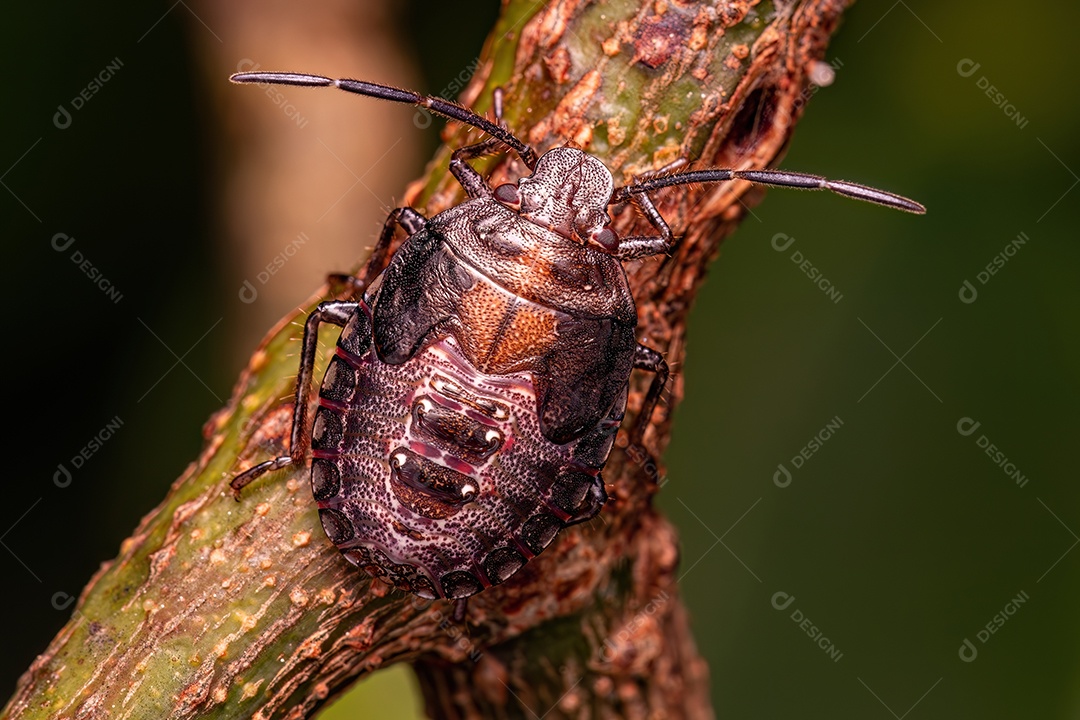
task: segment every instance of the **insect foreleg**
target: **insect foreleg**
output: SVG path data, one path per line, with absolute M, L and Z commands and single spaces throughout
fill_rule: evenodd
M 625 261 L 662 254 L 671 254 L 677 241 L 668 225 L 647 194 L 643 193 L 638 193 L 629 196 L 633 203 L 661 234 L 657 236 L 631 236 L 620 239 L 616 256 L 620 261 Z

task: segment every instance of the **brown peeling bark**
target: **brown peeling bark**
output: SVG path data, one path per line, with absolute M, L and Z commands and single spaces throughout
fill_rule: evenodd
M 597 520 L 568 531 L 508 582 L 472 598 L 465 627 L 452 621 L 449 603 L 423 601 L 357 575 L 321 533 L 304 471 L 271 475 L 246 489 L 241 503 L 233 502 L 227 483 L 238 471 L 282 451 L 292 410 L 287 401 L 294 375 L 298 315 L 272 330 L 238 383 L 231 403 L 206 424 L 207 448 L 84 591 L 72 620 L 22 677 L 4 718 L 307 717 L 358 677 L 394 662 L 412 662 L 421 678 L 429 711 L 434 717 L 712 717 L 706 666 L 696 651 L 677 587 L 678 547 L 674 530 L 650 505 L 663 473 L 639 453 L 616 448 L 604 473 L 611 499 Z M 774 164 L 788 141 L 804 101 L 809 67 L 821 57 L 845 3 L 838 0 L 691 3 L 675 0 L 590 2 L 567 0 L 542 5 L 508 1 L 463 102 L 484 110 L 496 85 L 507 89 L 507 124 L 541 150 L 571 141 L 602 158 L 620 182 L 684 156 L 698 166 L 765 167 Z M 682 241 L 671 261 L 646 260 L 628 264 L 644 342 L 665 351 L 670 365 L 682 364 L 686 315 L 709 262 L 758 194 L 743 183 L 665 190 L 655 201 Z M 430 215 L 460 201 L 461 191 L 445 171 L 449 150 L 443 149 L 406 200 Z M 667 446 L 671 410 L 684 391 L 676 374 L 667 404 L 656 413 L 644 443 L 656 458 Z M 476 163 L 498 183 L 517 177 L 524 169 L 514 159 L 499 155 Z M 613 210 L 620 236 L 649 231 L 632 207 Z M 639 406 L 648 378 L 634 374 L 629 415 Z M 465 145 L 469 132 L 453 125 L 445 135 L 448 148 Z

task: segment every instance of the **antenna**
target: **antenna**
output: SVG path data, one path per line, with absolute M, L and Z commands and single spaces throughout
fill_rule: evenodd
M 642 180 L 614 189 L 611 202 L 625 202 L 635 195 L 667 187 L 697 183 L 705 183 L 735 180 L 743 180 L 762 185 L 813 190 L 827 190 L 852 198 L 917 214 L 925 214 L 926 207 L 905 197 L 867 186 L 846 181 L 832 180 L 810 174 L 777 170 L 751 170 L 707 169 L 676 173 Z
M 420 106 L 445 117 L 463 122 L 485 132 L 515 151 L 530 170 L 536 166 L 537 156 L 535 150 L 510 132 L 472 111 L 450 100 L 432 96 L 425 96 L 415 92 L 381 84 L 351 79 L 335 79 L 311 74 L 273 72 L 251 72 L 233 74 L 229 79 L 235 83 L 273 84 L 312 87 L 333 87 L 356 94 L 396 102 Z

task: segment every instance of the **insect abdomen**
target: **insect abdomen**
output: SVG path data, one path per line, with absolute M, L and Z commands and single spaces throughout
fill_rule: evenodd
M 345 329 L 322 386 L 312 434 L 312 485 L 326 533 L 350 561 L 406 590 L 430 597 L 465 597 L 507 579 L 550 543 L 561 527 L 593 517 L 606 498 L 600 473 L 622 414 L 625 398 L 604 422 L 575 442 L 559 446 L 542 437 L 536 413 L 536 393 L 530 374 L 485 375 L 472 368 L 453 337 L 437 339 L 401 365 L 382 363 L 372 346 L 370 312 L 364 303 Z

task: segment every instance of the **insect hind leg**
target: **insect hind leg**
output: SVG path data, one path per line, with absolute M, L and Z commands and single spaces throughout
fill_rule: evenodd
M 289 454 L 263 462 L 234 477 L 229 483 L 235 498 L 239 501 L 242 489 L 268 472 L 304 463 L 310 440 L 307 430 L 308 403 L 315 360 L 318 348 L 318 329 L 323 324 L 332 324 L 344 327 L 360 308 L 360 303 L 351 301 L 327 301 L 320 304 L 307 318 L 304 329 L 300 365 L 297 378 L 292 430 L 290 439 Z

